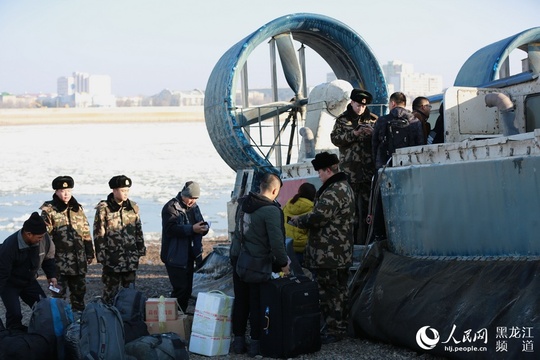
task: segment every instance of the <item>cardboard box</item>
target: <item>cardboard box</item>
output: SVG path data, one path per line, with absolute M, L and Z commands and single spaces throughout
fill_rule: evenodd
M 149 334 L 156 334 L 160 333 L 173 332 L 179 335 L 181 339 L 187 342 L 190 340 L 191 331 L 193 319 L 193 316 L 187 315 L 180 315 L 178 319 L 174 320 L 170 320 L 162 322 L 156 321 L 146 321 L 147 326 Z
M 229 352 L 231 340 L 231 337 L 211 337 L 192 332 L 191 335 L 189 345 L 189 351 L 195 353 L 207 356 L 227 355 Z
M 158 298 L 149 298 L 146 302 L 145 308 L 146 310 L 146 321 L 167 321 L 174 320 L 178 319 L 178 304 L 176 298 L 167 298 L 162 297 Z
M 193 321 L 192 332 L 207 336 L 214 337 L 230 337 L 231 333 L 231 317 L 224 316 L 213 314 L 203 313 L 196 309 Z

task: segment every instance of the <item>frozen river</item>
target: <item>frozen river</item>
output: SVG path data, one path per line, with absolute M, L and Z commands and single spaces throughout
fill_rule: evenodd
M 51 187 L 52 179 L 60 175 L 71 175 L 75 181 L 73 195 L 83 206 L 92 227 L 96 204 L 110 193 L 108 182 L 112 176 L 122 174 L 131 178 L 133 182 L 129 197 L 140 205 L 145 238 L 152 239 L 158 237 L 161 230 L 161 210 L 164 204 L 178 193 L 186 181 L 193 180 L 201 183 L 201 196 L 198 203 L 206 220 L 212 222 L 211 236 L 222 236 L 227 234 L 226 205 L 234 185 L 235 172 L 229 168 L 217 153 L 208 136 L 204 122 L 150 123 L 35 125 L 9 126 L 0 126 L 0 242 L 12 233 L 21 228 L 23 223 L 33 211 L 37 211 L 44 201 L 51 199 L 54 192 Z

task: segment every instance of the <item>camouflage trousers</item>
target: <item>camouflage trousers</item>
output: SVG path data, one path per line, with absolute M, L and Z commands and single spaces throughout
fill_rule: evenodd
M 347 285 L 349 274 L 348 269 L 320 269 L 312 269 L 319 287 L 319 293 L 321 310 L 322 316 L 326 326 L 328 334 L 340 337 L 344 337 L 347 333 L 348 317 L 348 294 Z
M 80 275 L 67 275 L 59 274 L 57 279 L 58 285 L 61 289 L 60 293 L 52 292 L 52 297 L 65 299 L 66 297 L 67 289 L 69 289 L 69 294 L 71 306 L 74 311 L 80 311 L 84 310 L 85 306 L 84 298 L 86 291 L 86 279 L 84 274 Z
M 120 272 L 116 272 L 108 271 L 104 270 L 102 274 L 102 281 L 104 285 L 103 294 L 103 301 L 111 305 L 119 289 L 120 285 L 123 287 L 127 287 L 136 280 L 136 271 Z
M 363 245 L 366 243 L 366 239 L 368 230 L 368 225 L 366 219 L 369 213 L 369 201 L 371 190 L 371 182 L 364 182 L 362 183 L 351 183 L 350 185 L 355 195 L 356 207 L 356 212 L 354 224 L 354 243 L 358 245 Z

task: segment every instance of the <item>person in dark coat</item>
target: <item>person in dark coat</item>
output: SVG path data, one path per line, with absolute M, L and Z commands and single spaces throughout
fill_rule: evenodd
M 378 118 L 374 128 L 372 139 L 373 156 L 375 157 L 375 164 L 377 171 L 376 175 L 378 178 L 378 171 L 385 166 L 391 158 L 394 151 L 398 148 L 421 145 L 425 145 L 422 123 L 409 110 L 405 109 L 406 103 L 406 96 L 401 92 L 395 92 L 390 96 L 389 103 L 390 113 Z M 376 201 L 373 228 L 373 237 L 375 241 L 383 241 L 386 237 L 386 231 L 385 227 L 382 203 L 382 199 L 380 191 Z M 406 134 L 406 144 L 402 143 L 396 143 L 389 132 L 389 125 L 394 122 L 404 124 L 400 131 L 402 134 Z
M 413 108 L 412 114 L 422 123 L 422 127 L 424 135 L 424 143 L 427 143 L 428 136 L 431 130 L 431 126 L 428 121 L 432 107 L 430 103 L 428 98 L 421 96 L 415 98 L 412 104 L 412 110 Z
M 31 307 L 42 298 L 47 297 L 37 280 L 39 267 L 41 267 L 45 273 L 49 284 L 56 287 L 57 283 L 54 244 L 47 233 L 46 224 L 38 213 L 34 212 L 24 223 L 22 229 L 7 237 L 0 247 L 0 295 L 6 309 L 6 328 L 11 329 L 27 329 L 22 324 L 22 315 L 19 297 L 29 306 Z
M 233 269 L 235 270 L 241 247 L 241 241 L 249 254 L 256 257 L 264 257 L 271 256 L 273 260 L 273 272 L 282 272 L 286 276 L 289 272 L 289 260 L 285 248 L 285 240 L 284 217 L 280 205 L 275 200 L 279 194 L 282 184 L 281 179 L 274 173 L 265 173 L 261 178 L 259 194 L 251 192 L 238 200 L 238 206 L 235 218 L 235 230 L 231 238 L 230 258 Z M 259 343 L 263 326 L 260 305 L 260 283 L 248 283 L 243 281 L 235 271 L 233 271 L 234 300 L 232 318 L 232 330 L 234 334 L 233 351 L 238 354 L 246 352 L 246 346 L 245 335 L 249 318 L 251 341 L 247 352 L 251 358 L 259 355 L 260 347 Z
M 176 298 L 182 310 L 186 312 L 191 295 L 193 283 L 194 265 L 200 266 L 202 262 L 202 237 L 209 232 L 209 224 L 205 222 L 197 203 L 200 193 L 200 187 L 198 183 L 189 180 L 178 194 L 164 205 L 161 215 L 162 219 L 162 246 L 160 256 L 165 265 L 173 289 L 171 295 Z
M 392 150 L 402 147 L 416 146 L 425 144 L 422 123 L 409 110 L 405 109 L 406 103 L 406 96 L 401 92 L 397 92 L 390 95 L 389 105 L 390 113 L 378 118 L 374 127 L 372 139 L 372 152 L 375 159 L 375 166 L 377 170 L 383 167 L 392 156 Z M 388 126 L 391 121 L 400 121 L 406 124 L 403 131 L 407 133 L 407 145 L 390 144 L 391 140 L 388 135 Z

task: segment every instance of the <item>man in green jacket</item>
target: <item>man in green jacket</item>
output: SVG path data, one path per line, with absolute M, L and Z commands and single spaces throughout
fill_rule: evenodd
M 251 255 L 257 257 L 271 256 L 273 260 L 273 271 L 289 274 L 289 263 L 285 248 L 285 237 L 283 213 L 279 205 L 275 200 L 279 193 L 282 184 L 280 179 L 276 174 L 266 173 L 261 178 L 259 193 L 250 192 L 247 196 L 239 199 L 238 209 L 236 215 L 236 227 L 232 237 L 230 255 L 233 268 L 235 270 L 240 250 L 240 241 L 244 241 L 244 246 Z M 241 280 L 237 273 L 233 270 L 233 282 L 235 298 L 233 306 L 232 322 L 234 337 L 233 350 L 238 354 L 245 352 L 245 336 L 248 318 L 250 322 L 250 331 L 251 341 L 248 354 L 252 358 L 259 354 L 259 342 L 262 329 L 260 303 L 260 283 L 248 283 Z

